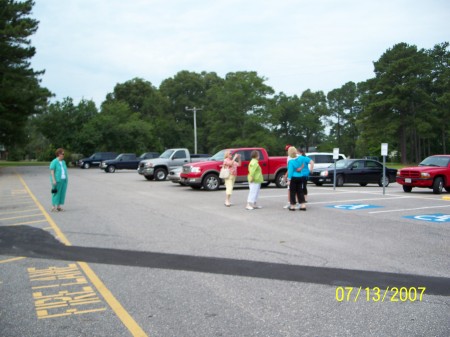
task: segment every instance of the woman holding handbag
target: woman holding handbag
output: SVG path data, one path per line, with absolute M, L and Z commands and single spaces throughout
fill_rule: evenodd
M 224 157 L 223 168 L 228 169 L 229 171 L 229 177 L 224 179 L 226 189 L 226 193 L 225 206 L 230 208 L 231 204 L 230 200 L 237 174 L 237 169 L 241 164 L 241 159 L 239 153 L 232 154 L 230 150 L 226 150 Z
M 59 211 L 64 211 L 61 207 L 65 202 L 65 197 L 67 188 L 68 178 L 68 172 L 66 163 L 64 159 L 64 149 L 58 148 L 55 153 L 56 157 L 50 164 L 50 178 L 52 185 L 52 212 Z

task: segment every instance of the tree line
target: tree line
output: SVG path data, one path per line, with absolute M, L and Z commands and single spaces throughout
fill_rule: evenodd
M 20 3 L 10 0 L 7 7 L 16 6 L 13 20 L 3 18 L 9 14 L 1 11 L 1 21 L 7 23 L 0 26 L 0 144 L 7 146 L 13 158 L 21 159 L 26 156 L 43 160 L 50 159 L 55 148 L 62 147 L 73 153 L 88 155 L 96 151 L 132 152 L 159 151 L 172 147 L 186 147 L 194 151 L 193 113 L 185 107 L 198 108 L 196 121 L 199 153 L 213 153 L 222 148 L 240 146 L 265 146 L 272 155 L 284 154 L 284 144 L 292 144 L 306 149 L 314 148 L 320 151 L 329 151 L 336 147 L 350 157 L 380 154 L 380 143 L 388 143 L 393 158 L 403 163 L 418 162 L 427 155 L 446 152 L 450 144 L 450 55 L 448 42 L 439 43 L 429 50 L 405 43 L 399 43 L 390 48 L 374 63 L 374 77 L 359 83 L 349 82 L 329 92 L 305 90 L 301 95 L 290 96 L 276 91 L 266 83 L 267 79 L 254 71 L 231 72 L 222 77 L 213 72 L 192 72 L 184 70 L 165 80 L 157 87 L 143 77 L 116 84 L 98 108 L 92 100 L 73 101 L 70 96 L 58 102 L 48 103 L 50 92 L 39 85 L 39 77 L 44 74 L 30 69 L 28 60 L 35 54 L 26 37 L 37 31 L 37 22 L 26 16 L 33 4 L 31 0 Z M 29 30 L 14 28 L 21 19 L 29 23 Z M 24 97 L 24 84 L 31 95 Z M 32 81 L 27 85 L 25 78 Z

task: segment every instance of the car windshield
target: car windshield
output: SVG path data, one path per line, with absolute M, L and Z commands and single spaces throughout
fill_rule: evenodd
M 160 158 L 169 159 L 172 154 L 173 154 L 174 150 L 167 150 L 161 154 L 160 157 Z
M 121 154 L 119 155 L 114 159 L 118 160 L 120 159 L 125 155 Z
M 446 157 L 434 156 L 430 156 L 432 157 L 428 157 L 422 161 L 419 165 L 420 166 L 429 166 L 446 167 L 448 166 L 450 158 Z
M 224 159 L 225 150 L 222 150 L 213 155 L 210 159 L 212 161 L 223 161 Z

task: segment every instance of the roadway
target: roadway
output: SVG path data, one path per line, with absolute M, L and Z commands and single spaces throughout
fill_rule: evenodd
M 406 194 L 395 182 L 384 190 L 377 186 L 346 185 L 339 188 L 309 185 L 308 210 L 291 212 L 282 208 L 287 200 L 287 190 L 271 187 L 262 189 L 259 200 L 264 209 L 248 211 L 244 209 L 248 190 L 246 186 L 236 187 L 230 208 L 224 206 L 224 190 L 213 192 L 197 191 L 168 182 L 148 181 L 133 171 L 121 171 L 111 174 L 95 169 L 70 169 L 65 212 L 51 213 L 49 173 L 46 167 L 0 168 L 0 337 L 92 336 L 96 337 L 149 336 L 153 337 L 274 336 L 450 336 L 450 206 L 449 193 L 435 195 L 429 190 L 416 190 Z

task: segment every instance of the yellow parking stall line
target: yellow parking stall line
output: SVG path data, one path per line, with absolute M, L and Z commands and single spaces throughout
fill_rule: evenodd
M 25 209 L 17 211 L 10 211 L 4 212 L 0 212 L 0 215 L 11 214 L 24 213 L 33 211 L 37 211 L 40 210 L 34 207 L 33 208 Z
M 8 226 L 12 226 L 27 225 L 41 223 L 46 222 L 48 221 L 44 219 L 45 220 L 38 220 L 34 221 L 22 222 L 11 224 Z
M 16 257 L 14 258 L 7 259 L 3 260 L 0 260 L 0 264 L 13 262 L 27 258 L 25 257 Z
M 40 213 L 36 214 L 26 215 L 21 216 L 5 218 L 0 218 L 0 221 L 11 220 L 26 218 L 40 216 L 42 216 L 42 214 Z
M 91 282 L 97 289 L 111 308 L 129 331 L 134 337 L 148 337 L 148 336 L 110 291 L 90 267 L 87 263 L 79 261 L 77 263 L 87 276 Z M 64 244 L 68 246 L 72 245 L 56 224 L 42 205 L 37 199 L 28 187 L 25 182 L 18 173 L 17 176 L 28 193 L 40 210 L 54 231 L 59 240 Z

